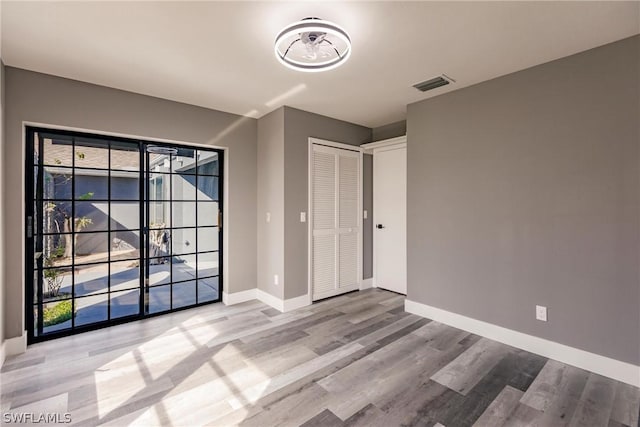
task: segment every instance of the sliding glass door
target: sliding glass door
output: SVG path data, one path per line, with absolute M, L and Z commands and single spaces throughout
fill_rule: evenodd
M 221 292 L 221 179 L 222 151 L 210 149 L 196 149 L 174 145 L 152 144 L 143 141 L 33 128 L 27 128 L 27 187 L 26 214 L 27 318 L 30 342 L 65 335 L 220 300 Z
M 219 153 L 200 149 L 150 146 L 147 150 L 147 164 L 146 181 L 148 188 L 147 214 L 149 231 L 147 264 L 148 288 L 145 310 L 149 313 L 163 312 L 178 308 L 219 300 L 220 259 L 219 202 L 220 198 Z

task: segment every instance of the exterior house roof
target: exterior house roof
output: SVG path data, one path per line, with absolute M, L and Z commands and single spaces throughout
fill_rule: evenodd
M 80 145 L 77 141 L 75 148 L 75 166 L 79 167 L 101 169 L 109 169 L 109 152 L 106 140 L 103 147 L 93 146 L 86 144 Z M 44 138 L 44 164 L 54 166 L 73 166 L 73 149 L 70 141 Z M 111 162 L 111 169 L 139 171 L 139 151 L 128 150 L 123 147 L 114 147 L 110 150 Z

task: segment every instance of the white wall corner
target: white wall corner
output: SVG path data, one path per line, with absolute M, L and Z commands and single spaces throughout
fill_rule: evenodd
M 521 349 L 564 363 L 635 386 L 640 388 L 640 366 L 635 365 L 548 340 L 461 315 L 406 299 L 405 304 L 405 311 L 427 318 Z
M 20 336 L 12 338 L 7 338 L 2 344 L 0 351 L 0 367 L 8 357 L 16 355 L 26 352 L 27 344 L 27 336 L 26 331 L 23 331 L 23 334 Z
M 266 304 L 284 313 L 284 302 L 283 300 L 268 293 L 260 289 L 257 289 L 257 299 Z
M 374 287 L 374 282 L 373 278 L 367 278 L 369 279 L 364 279 L 362 280 L 360 290 L 367 289 Z
M 311 305 L 312 303 L 310 294 L 306 294 L 301 296 L 289 299 L 284 300 L 283 307 L 283 312 L 287 312 Z
M 288 312 L 307 306 L 311 305 L 312 301 L 310 295 L 308 294 L 293 298 L 284 300 L 274 296 L 264 291 L 257 289 L 257 299 L 266 304 L 282 312 Z
M 223 292 L 222 298 L 224 305 L 232 305 L 237 304 L 248 301 L 257 299 L 256 292 L 257 294 L 257 289 L 251 289 L 245 291 L 230 293 Z

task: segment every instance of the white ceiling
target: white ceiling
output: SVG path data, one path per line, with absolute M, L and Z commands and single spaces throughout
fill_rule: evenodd
M 2 60 L 8 65 L 254 117 L 259 117 L 281 106 L 286 105 L 372 127 L 404 119 L 407 104 L 631 36 L 640 32 L 640 2 L 294 2 L 102 2 L 88 1 L 54 2 L 8 1 L 2 0 Z M 286 25 L 309 15 L 337 22 L 351 34 L 354 54 L 344 66 L 332 71 L 308 74 L 290 70 L 278 63 L 273 52 L 274 36 Z M 412 89 L 412 85 L 443 73 L 455 79 L 457 83 L 425 93 Z

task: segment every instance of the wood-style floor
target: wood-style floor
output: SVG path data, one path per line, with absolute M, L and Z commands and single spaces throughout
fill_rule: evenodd
M 402 425 L 487 426 L 514 425 L 637 426 L 640 403 L 640 389 L 403 312 L 403 297 L 386 291 L 368 290 L 327 300 L 284 315 L 257 301 L 227 307 L 217 304 L 30 346 L 25 354 L 6 360 L 0 375 L 3 421 L 7 413 L 70 413 L 74 425 L 162 425 L 185 426 L 209 425 L 294 426 L 390 426 Z

